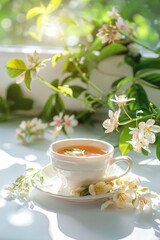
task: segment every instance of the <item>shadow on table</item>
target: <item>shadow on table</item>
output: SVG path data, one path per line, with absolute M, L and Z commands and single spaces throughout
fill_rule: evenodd
M 109 209 L 102 211 L 100 209 L 101 202 L 79 203 L 54 198 L 46 195 L 42 193 L 35 189 L 32 193 L 32 197 L 35 204 L 43 208 L 48 211 L 56 212 L 57 214 L 58 226 L 61 232 L 70 237 L 77 240 L 86 240 L 90 239 L 95 240 L 112 240 L 121 239 L 131 235 L 134 230 L 134 228 L 147 229 L 153 228 L 156 239 L 160 239 L 160 228 L 157 221 L 155 220 L 159 219 L 160 211 L 151 210 L 147 212 L 140 213 L 133 209 Z M 145 237 L 146 240 L 150 238 Z

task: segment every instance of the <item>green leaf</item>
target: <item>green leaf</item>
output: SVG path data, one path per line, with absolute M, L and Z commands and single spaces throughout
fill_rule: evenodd
M 147 109 L 149 109 L 149 101 L 146 93 L 144 89 L 141 85 L 137 84 L 133 84 L 131 87 L 130 86 L 126 92 L 129 99 L 130 98 L 134 98 L 137 100 L 129 102 L 128 104 L 128 108 L 132 111 Z
M 156 142 L 156 155 L 159 161 L 160 159 L 160 136 Z
M 74 80 L 74 76 L 70 75 L 66 77 L 65 77 L 61 83 L 61 85 L 66 85 L 73 80 Z
M 101 50 L 100 54 L 97 58 L 97 62 L 100 62 L 108 57 L 113 56 L 113 55 L 121 53 L 127 50 L 127 48 L 125 46 L 118 43 L 113 43 L 105 47 Z
M 55 103 L 56 101 L 55 108 L 55 109 L 57 113 L 62 112 L 63 112 L 65 108 L 64 103 L 62 99 L 59 95 L 60 94 L 56 94 Z
M 41 113 L 40 112 L 40 117 L 45 120 L 47 121 L 51 121 L 53 117 L 54 114 L 53 109 L 53 101 L 55 97 L 55 94 L 51 94 L 53 95 L 50 95 L 45 104 Z
M 138 72 L 139 71 L 145 69 L 149 69 L 147 68 L 152 69 L 158 69 L 159 71 L 160 65 L 160 59 L 159 57 L 157 58 L 151 58 L 145 59 L 139 63 L 135 65 L 134 69 L 134 73 Z
M 120 89 L 120 88 L 126 84 L 130 83 L 128 82 L 133 82 L 134 78 L 129 76 L 123 78 L 121 78 L 113 82 L 112 87 L 113 88 L 117 89 L 116 90 L 116 91 Z
M 44 14 L 45 12 L 46 11 L 44 6 L 43 5 L 40 7 L 35 7 L 30 9 L 27 13 L 26 18 L 29 19 L 30 19 L 40 14 Z
M 158 87 L 159 89 L 160 87 L 160 73 L 153 73 L 148 75 L 142 76 L 141 75 L 141 79 L 142 79 L 146 82 L 153 85 Z
M 78 98 L 80 94 L 84 92 L 86 89 L 80 86 L 76 85 L 73 85 L 69 87 L 71 88 L 73 92 L 73 96 L 74 98 Z
M 27 68 L 23 60 L 19 59 L 12 59 L 8 61 L 6 65 L 8 75 L 12 78 L 14 78 L 20 75 L 21 74 L 25 71 L 26 71 Z
M 74 19 L 66 16 L 61 16 L 59 17 L 55 20 L 59 21 L 66 22 L 64 23 L 75 25 L 76 27 L 77 24 Z
M 41 35 L 45 25 L 46 26 L 47 26 L 49 22 L 49 17 L 45 15 L 41 15 L 37 17 L 36 26 L 40 37 L 40 35 Z
M 141 147 L 141 151 L 146 157 L 148 155 L 148 151 L 146 149 L 142 148 Z
M 59 79 L 55 79 L 55 80 L 51 82 L 51 86 L 52 85 L 57 88 L 58 88 L 59 84 Z
M 24 81 L 26 86 L 30 91 L 30 85 L 32 80 L 30 70 L 26 71 Z
M 64 51 L 64 52 L 56 54 L 53 56 L 51 61 L 52 63 L 53 68 L 59 60 L 68 54 L 70 53 L 68 51 Z
M 43 41 L 42 40 L 42 35 L 41 34 L 36 32 L 37 33 L 30 31 L 28 31 L 28 34 L 34 39 L 39 42 Z
M 0 96 L 0 113 L 7 113 L 9 111 L 8 106 L 8 102 L 5 100 L 7 99 L 5 99 Z
M 127 142 L 131 140 L 132 136 L 133 135 L 129 134 L 130 130 L 129 127 L 133 127 L 132 128 L 136 127 L 136 124 L 135 123 L 132 123 L 128 124 L 122 129 L 119 140 L 119 149 L 122 155 L 126 155 L 127 153 L 133 149 L 131 144 Z
M 19 85 L 15 83 L 13 84 L 11 84 L 7 89 L 6 99 L 9 100 L 16 101 L 22 98 L 23 95 L 20 85 Z
M 62 1 L 63 0 L 50 0 L 50 1 L 47 7 L 47 12 L 48 14 L 56 10 L 60 5 Z
M 22 110 L 28 110 L 32 109 L 33 105 L 33 100 L 28 98 L 24 98 L 26 97 L 22 98 L 16 101 L 10 105 L 10 109 L 11 111 Z

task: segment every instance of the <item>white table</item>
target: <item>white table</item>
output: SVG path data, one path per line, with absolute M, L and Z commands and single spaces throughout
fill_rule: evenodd
M 115 240 L 119 239 L 128 240 L 134 240 L 138 239 L 145 240 L 156 240 L 160 239 L 160 210 L 152 210 L 141 213 L 133 209 L 108 209 L 101 211 L 99 202 L 82 203 L 82 204 L 60 199 L 56 199 L 34 189 L 31 196 L 34 204 L 33 210 L 23 206 L 19 205 L 14 201 L 7 201 L 0 196 L 0 240 L 69 240 L 73 239 L 80 240 Z M 25 173 L 25 168 L 31 165 L 35 166 L 39 165 L 42 167 L 48 164 L 50 161 L 48 154 L 48 148 L 52 140 L 47 137 L 43 141 L 35 142 L 29 146 L 22 145 L 16 140 L 15 130 L 19 126 L 20 120 L 10 122 L 1 124 L 0 125 L 0 188 L 7 184 L 11 184 L 19 176 Z M 142 184 L 146 185 L 153 191 L 160 193 L 160 164 L 155 155 L 154 149 L 152 149 L 152 154 L 146 157 L 132 152 L 129 154 L 133 159 L 133 165 L 132 172 L 143 177 Z M 71 137 L 89 137 L 99 139 L 103 134 L 103 130 L 100 124 L 93 126 L 81 126 L 77 127 Z M 112 138 L 109 136 L 106 140 L 114 144 L 117 142 L 116 135 L 113 134 Z M 119 155 L 118 149 L 114 155 Z M 65 138 L 64 135 L 59 138 Z

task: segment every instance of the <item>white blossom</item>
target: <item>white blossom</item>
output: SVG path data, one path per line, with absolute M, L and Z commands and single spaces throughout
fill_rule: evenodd
M 114 102 L 120 107 L 126 105 L 126 103 L 132 101 L 136 99 L 134 98 L 129 98 L 124 94 L 122 95 L 118 95 L 120 96 L 115 95 L 115 99 L 109 99 Z
M 156 138 L 155 133 L 156 133 L 160 132 L 160 126 L 156 125 L 154 125 L 155 121 L 154 119 L 150 119 L 145 123 L 146 122 L 141 122 L 138 124 L 138 128 L 130 128 L 131 131 L 128 133 L 132 134 L 132 139 L 128 142 L 132 145 L 133 149 L 137 152 L 140 152 L 142 148 L 149 152 L 149 146 L 150 142 L 152 144 L 155 142 Z
M 126 205 L 131 203 L 132 201 L 132 196 L 128 193 L 126 192 L 128 191 L 120 190 L 113 195 L 113 200 L 116 205 L 120 208 L 124 208 Z
M 113 19 L 117 19 L 119 16 L 119 11 L 114 7 L 113 6 L 112 10 L 107 12 L 108 16 L 109 16 Z
M 144 137 L 148 140 L 149 143 L 154 143 L 156 139 L 155 134 L 156 133 L 160 132 L 160 126 L 156 125 L 154 125 L 155 121 L 154 119 L 148 119 L 146 123 L 144 122 L 140 122 L 139 125 L 138 124 L 140 130 L 144 133 Z
M 54 116 L 53 119 L 53 120 L 50 124 L 50 126 L 57 127 L 62 127 L 63 121 L 63 113 L 61 112 L 60 111 L 59 115 Z
M 30 143 L 34 138 L 42 138 L 45 130 L 46 129 L 48 125 L 47 123 L 43 123 L 41 119 L 35 118 L 31 119 L 33 120 L 24 121 L 23 120 L 19 126 L 19 129 L 16 130 L 17 139 L 18 139 L 24 144 Z
M 116 25 L 119 30 L 124 31 L 128 31 L 128 27 L 129 29 L 128 24 L 128 23 L 126 20 L 125 22 L 123 18 L 119 16 L 117 19 Z
M 104 131 L 107 133 L 112 132 L 116 129 L 118 128 L 119 124 L 119 118 L 121 111 L 121 109 L 117 109 L 119 110 L 115 112 L 115 113 L 111 110 L 110 109 L 108 113 L 109 119 L 107 119 L 103 122 L 103 126 L 106 130 Z
M 78 121 L 76 120 L 74 115 L 68 116 L 70 115 L 65 115 L 64 118 L 64 124 L 63 122 L 64 128 L 65 130 L 68 134 L 73 132 L 73 128 L 78 125 Z
M 109 192 L 112 188 L 111 184 L 107 184 L 103 181 L 101 181 L 95 184 L 91 184 L 89 187 L 89 193 L 94 196 L 99 194 L 103 194 Z
M 133 201 L 133 205 L 135 208 L 139 208 L 140 211 L 143 211 L 145 207 L 154 208 L 154 199 L 159 197 L 158 196 L 158 195 L 154 193 L 147 191 L 149 192 L 145 192 L 137 195 L 136 199 Z
M 53 121 L 50 124 L 51 127 L 53 127 L 53 131 L 52 129 L 50 132 L 54 138 L 55 139 L 60 134 L 61 130 L 63 130 L 68 134 L 72 133 L 74 130 L 74 126 L 75 128 L 78 124 L 78 122 L 74 115 L 71 115 L 71 116 L 67 114 L 65 115 L 64 116 L 62 112 L 60 113 L 58 113 L 60 114 L 53 117 Z

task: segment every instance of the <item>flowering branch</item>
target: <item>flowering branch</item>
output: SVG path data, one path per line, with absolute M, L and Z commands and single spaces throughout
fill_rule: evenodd
M 19 201 L 25 203 L 26 201 L 27 203 L 29 199 L 28 198 L 35 184 L 35 183 L 39 182 L 39 183 L 43 184 L 44 178 L 45 177 L 41 174 L 41 170 L 37 170 L 33 168 L 28 168 L 30 169 L 26 169 L 26 174 L 18 177 L 12 185 L 8 185 L 4 186 L 3 194 L 4 198 L 8 199 L 9 200 L 14 200 L 18 199 Z
M 60 134 L 62 130 L 67 135 L 74 131 L 74 126 L 75 128 L 78 124 L 78 121 L 76 120 L 74 115 L 68 116 L 70 115 L 63 115 L 63 113 L 60 113 L 60 114 L 53 117 L 53 121 L 48 124 L 47 123 L 43 123 L 41 119 L 35 118 L 34 118 L 31 120 L 26 121 L 22 121 L 19 127 L 20 128 L 16 130 L 17 139 L 21 141 L 22 144 L 29 144 L 35 140 L 38 139 L 42 139 L 44 136 L 45 131 L 47 131 L 52 135 L 53 139 L 57 138 Z M 53 129 L 46 129 L 50 126 Z
M 151 192 L 148 187 L 144 187 L 140 186 L 140 180 L 135 178 L 125 177 L 127 178 L 121 178 L 117 180 L 107 181 L 104 180 L 88 186 L 83 186 L 79 187 L 72 191 L 72 195 L 77 196 L 85 196 L 89 195 L 93 196 L 103 194 L 111 193 L 110 197 L 107 197 L 104 201 L 104 202 L 101 206 L 101 210 L 103 210 L 111 205 L 113 205 L 119 208 L 132 207 L 140 210 L 141 211 L 145 210 L 147 207 L 154 208 L 159 205 L 160 201 L 160 200 L 159 196 L 155 193 Z
M 135 98 L 130 98 L 129 100 L 126 95 L 122 95 L 118 96 L 115 95 L 115 99 L 109 99 L 114 102 L 118 105 L 119 109 L 114 113 L 113 111 L 109 110 L 108 114 L 110 119 L 106 119 L 103 123 L 103 127 L 107 130 L 104 131 L 107 133 L 113 132 L 114 130 L 118 130 L 118 127 L 121 126 L 128 125 L 128 134 L 132 135 L 132 138 L 126 140 L 126 144 L 127 144 L 131 145 L 134 151 L 139 152 L 146 154 L 151 151 L 149 149 L 149 144 L 151 144 L 155 143 L 156 139 L 156 138 L 155 134 L 160 132 L 160 126 L 156 125 L 155 126 L 155 121 L 153 118 L 155 114 L 139 117 L 138 112 L 144 113 L 142 112 L 144 111 L 138 111 L 135 119 L 130 116 L 125 108 L 125 105 L 131 101 L 135 101 Z M 129 121 L 121 122 L 120 121 L 121 108 L 122 108 L 125 114 L 129 119 Z M 128 124 L 135 122 L 136 122 L 136 127 L 132 127 Z M 145 118 L 149 119 L 146 122 L 140 121 Z M 126 151 L 132 150 L 128 147 Z M 160 158 L 159 153 L 156 157 Z M 126 155 L 127 152 L 122 152 Z

